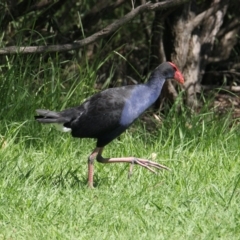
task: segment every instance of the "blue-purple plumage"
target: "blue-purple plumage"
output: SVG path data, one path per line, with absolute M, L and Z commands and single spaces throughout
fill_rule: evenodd
M 184 83 L 183 77 L 181 73 L 173 63 L 169 62 L 165 62 L 153 71 L 147 83 L 110 89 L 105 90 L 94 95 L 88 99 L 78 107 L 70 108 L 60 112 L 55 112 L 47 110 L 36 110 L 39 115 L 34 118 L 41 123 L 46 123 L 61 124 L 63 131 L 71 131 L 73 137 L 84 138 L 97 138 L 97 145 L 88 158 L 88 186 L 93 188 L 94 162 L 95 158 L 99 163 L 130 163 L 129 176 L 132 174 L 133 164 L 136 164 L 154 173 L 156 173 L 155 169 L 162 169 L 169 170 L 167 167 L 151 160 L 133 157 L 107 158 L 102 157 L 103 147 L 117 137 L 123 132 L 148 108 L 156 101 L 160 94 L 165 80 L 169 78 L 173 78 L 179 82 Z
M 94 95 L 88 99 L 78 107 L 70 108 L 60 112 L 54 112 L 46 110 L 37 110 L 38 116 L 35 117 L 38 122 L 45 123 L 61 123 L 66 128 L 70 128 L 73 137 L 84 138 L 97 138 L 97 147 L 103 147 L 114 139 L 127 129 L 138 117 L 156 101 L 160 94 L 163 85 L 166 79 L 170 78 L 174 78 L 177 71 L 170 63 L 167 62 L 162 64 L 154 70 L 147 83 L 108 89 Z

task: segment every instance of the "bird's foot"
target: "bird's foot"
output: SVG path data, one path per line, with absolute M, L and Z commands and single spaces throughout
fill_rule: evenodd
M 171 169 L 165 166 L 155 162 L 145 159 L 133 158 L 131 162 L 129 172 L 128 174 L 128 178 L 130 178 L 132 174 L 133 170 L 134 163 L 135 164 L 137 164 L 143 167 L 156 174 L 158 173 L 153 169 L 151 168 L 162 169 L 168 170 L 170 171 Z

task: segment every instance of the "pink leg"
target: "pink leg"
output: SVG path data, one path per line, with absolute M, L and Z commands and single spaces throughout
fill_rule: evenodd
M 130 164 L 129 176 L 131 176 L 134 163 L 135 164 L 137 164 L 145 168 L 154 173 L 156 173 L 156 171 L 151 168 L 161 169 L 170 170 L 169 168 L 165 166 L 155 162 L 144 159 L 132 157 L 113 158 L 103 158 L 101 155 L 103 151 L 103 148 L 98 148 L 97 161 L 101 163 L 130 163 L 131 165 Z M 97 149 L 96 147 L 95 151 Z
M 94 167 L 94 160 L 98 154 L 99 150 L 99 148 L 95 148 L 93 152 L 91 154 L 88 159 L 88 186 L 91 188 L 93 188 L 93 183 Z
M 94 163 L 95 157 L 99 163 L 131 163 L 130 168 L 128 176 L 130 177 L 132 175 L 133 165 L 136 164 L 137 164 L 143 167 L 156 174 L 157 172 L 151 168 L 161 169 L 170 170 L 169 168 L 165 166 L 152 161 L 150 161 L 146 159 L 137 158 L 133 157 L 111 158 L 103 158 L 101 155 L 103 151 L 103 148 L 98 148 L 97 146 L 91 154 L 88 159 L 88 186 L 91 188 L 93 188 L 93 183 L 94 167 Z

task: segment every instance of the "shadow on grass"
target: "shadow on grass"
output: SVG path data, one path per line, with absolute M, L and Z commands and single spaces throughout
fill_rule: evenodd
M 87 176 L 79 175 L 79 169 L 82 167 L 80 166 L 75 169 L 67 169 L 69 170 L 64 169 L 50 173 L 41 174 L 37 175 L 35 171 L 36 170 L 36 166 L 35 166 L 25 172 L 20 169 L 18 169 L 19 173 L 19 178 L 21 182 L 34 181 L 34 184 L 38 184 L 42 186 L 50 186 L 56 188 L 84 188 L 88 187 Z M 96 188 L 103 184 L 108 186 L 109 182 L 109 178 L 107 176 L 105 177 L 101 177 L 96 173 L 95 172 L 94 179 L 94 187 Z M 116 175 L 116 182 L 118 178 Z

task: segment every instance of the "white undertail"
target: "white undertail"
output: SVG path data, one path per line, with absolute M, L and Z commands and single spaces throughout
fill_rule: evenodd
M 70 128 L 66 128 L 68 127 L 63 126 L 63 124 L 59 123 L 53 123 L 53 124 L 56 128 L 58 131 L 65 132 L 70 132 L 73 130 Z

